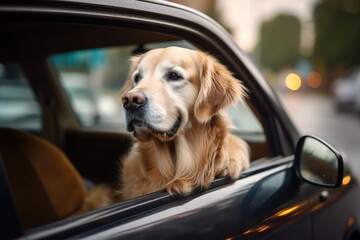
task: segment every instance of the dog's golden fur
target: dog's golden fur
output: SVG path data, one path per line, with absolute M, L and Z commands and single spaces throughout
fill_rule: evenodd
M 129 101 L 141 104 L 141 119 L 136 119 L 138 109 L 132 106 L 128 106 L 125 111 L 129 131 L 133 131 L 134 135 L 137 139 L 133 147 L 122 163 L 120 195 L 122 199 L 128 199 L 166 188 L 169 193 L 177 193 L 183 195 L 189 195 L 195 186 L 205 188 L 216 176 L 228 176 L 232 179 L 238 178 L 242 170 L 249 166 L 249 153 L 247 144 L 242 140 L 229 133 L 230 122 L 222 110 L 228 106 L 235 103 L 245 95 L 245 91 L 239 80 L 235 79 L 227 69 L 211 56 L 199 51 L 175 47 L 161 49 L 155 49 L 133 59 L 129 77 L 121 92 L 124 105 L 129 105 Z

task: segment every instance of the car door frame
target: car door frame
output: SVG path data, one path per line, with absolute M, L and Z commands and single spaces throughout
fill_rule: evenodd
M 99 4 L 95 1 L 89 1 L 90 5 L 68 2 L 66 7 L 56 4 L 46 3 L 34 6 L 24 5 L 8 6 L 7 14 L 25 13 L 27 18 L 31 19 L 34 14 L 39 21 L 53 21 L 61 19 L 61 21 L 90 23 L 102 25 L 118 26 L 121 21 L 121 26 L 136 27 L 143 25 L 149 26 L 149 30 L 164 31 L 184 38 L 190 34 L 190 39 L 195 42 L 202 43 L 223 62 L 240 78 L 247 84 L 252 91 L 254 104 L 259 109 L 262 116 L 266 121 L 266 127 L 270 132 L 268 141 L 275 144 L 271 147 L 274 155 L 287 155 L 293 151 L 293 147 L 299 135 L 287 117 L 275 95 L 248 58 L 239 49 L 224 30 L 206 16 L 202 15 L 193 15 L 191 10 L 184 8 L 173 9 L 162 3 L 123 1 L 120 8 L 120 3 L 110 2 L 107 6 Z M 26 234 L 29 238 L 56 237 L 74 236 L 87 229 L 94 228 L 100 231 L 112 225 L 111 221 L 123 222 L 135 215 L 140 219 L 142 214 L 152 210 L 156 211 L 160 208 L 164 208 L 168 204 L 178 203 L 179 199 L 171 196 L 164 192 L 159 192 L 85 214 L 27 231 Z M 253 168 L 243 173 L 243 177 L 234 184 L 225 179 L 220 179 L 213 182 L 209 192 L 217 192 L 211 189 L 225 189 L 235 186 L 241 186 L 248 177 L 259 175 L 264 177 L 270 175 L 276 168 L 278 172 L 292 172 L 292 157 L 271 160 L 257 168 Z M 208 193 L 200 191 L 184 200 L 187 201 Z M 263 178 L 256 178 L 255 183 Z M 243 191 L 240 187 L 235 191 Z M 274 143 L 287 143 L 283 145 Z

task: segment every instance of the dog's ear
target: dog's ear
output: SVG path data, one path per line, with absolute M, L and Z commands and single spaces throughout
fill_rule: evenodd
M 219 111 L 224 108 L 235 103 L 246 95 L 246 90 L 239 80 L 235 79 L 226 67 L 218 62 L 216 59 L 209 55 L 199 53 L 198 56 L 199 66 L 201 66 L 200 73 L 201 71 L 200 78 L 199 93 L 195 103 L 194 110 L 195 116 L 199 122 L 204 123 L 211 119 L 212 116 Z
M 133 83 L 132 76 L 137 67 L 138 63 L 139 64 L 141 57 L 141 55 L 137 56 L 132 56 L 130 59 L 130 61 L 131 63 L 128 77 L 120 91 L 120 96 L 124 96 L 122 95 L 129 91 L 134 87 Z

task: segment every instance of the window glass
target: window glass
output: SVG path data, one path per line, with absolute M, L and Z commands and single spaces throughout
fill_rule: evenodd
M 119 91 L 126 79 L 129 68 L 129 58 L 136 49 L 134 45 L 124 47 L 116 47 L 93 49 L 84 50 L 58 54 L 51 57 L 51 61 L 59 74 L 61 83 L 80 122 L 84 127 L 91 128 L 101 128 L 102 130 L 119 131 L 124 131 L 125 127 L 122 115 L 122 109 L 119 95 Z
M 193 49 L 197 48 L 185 41 L 171 41 L 165 42 L 153 43 L 139 46 L 135 45 L 92 49 L 56 54 L 51 57 L 51 61 L 59 75 L 61 83 L 65 90 L 68 96 L 73 109 L 77 115 L 80 122 L 83 126 L 88 128 L 115 131 L 126 131 L 122 109 L 122 104 L 120 100 L 119 91 L 127 78 L 129 69 L 129 58 L 134 55 L 141 53 L 154 48 L 172 46 L 179 46 Z M 263 137 L 263 130 L 261 125 L 251 110 L 244 101 L 237 105 L 228 109 L 227 112 L 233 123 L 233 132 L 239 136 L 255 134 L 259 134 Z
M 0 62 L 0 127 L 8 127 L 28 130 L 33 131 L 37 131 L 41 129 L 41 113 L 39 105 L 32 90 L 24 76 L 18 64 L 9 62 L 3 63 Z
M 232 133 L 241 137 L 254 140 L 256 139 L 261 141 L 265 141 L 265 137 L 264 133 L 263 128 L 259 121 L 248 105 L 244 102 L 239 102 L 237 105 L 229 107 L 227 110 L 228 115 L 232 122 Z

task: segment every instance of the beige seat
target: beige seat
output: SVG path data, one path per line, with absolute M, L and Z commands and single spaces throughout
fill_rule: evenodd
M 77 171 L 62 151 L 49 142 L 41 138 L 28 133 L 17 130 L 6 128 L 0 128 L 0 149 L 4 162 L 11 188 L 22 226 L 26 229 L 64 218 L 76 212 L 80 207 L 84 200 L 86 192 L 82 179 Z

